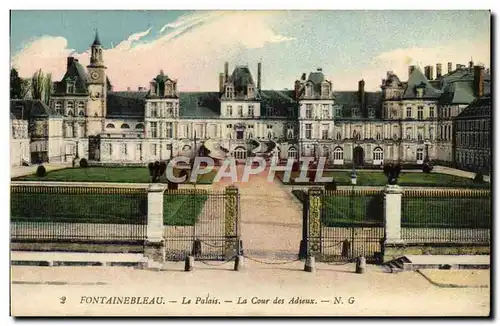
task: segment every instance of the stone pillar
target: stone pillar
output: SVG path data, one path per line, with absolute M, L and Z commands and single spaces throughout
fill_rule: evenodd
M 225 235 L 225 255 L 226 259 L 230 259 L 235 256 L 239 255 L 239 232 L 240 234 L 239 227 L 239 194 L 238 189 L 234 186 L 230 186 L 225 189 L 224 197 L 225 205 L 224 223 Z
M 315 257 L 321 254 L 321 214 L 323 194 L 323 188 L 314 187 L 309 189 L 308 193 L 307 228 L 307 257 Z
M 151 184 L 148 189 L 147 220 L 147 239 L 145 242 L 144 255 L 151 260 L 158 262 L 164 262 L 165 258 L 163 235 L 163 194 L 165 189 L 162 184 Z
M 404 254 L 401 250 L 404 245 L 404 242 L 401 238 L 401 215 L 402 189 L 397 185 L 386 185 L 384 192 L 384 229 L 385 233 L 384 240 L 384 261 L 388 261 Z

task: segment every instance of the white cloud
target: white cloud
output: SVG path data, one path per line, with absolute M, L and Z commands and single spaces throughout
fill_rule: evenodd
M 442 74 L 447 73 L 447 63 L 452 62 L 454 70 L 457 64 L 469 65 L 468 64 L 472 57 L 474 64 L 482 64 L 489 68 L 490 64 L 490 42 L 489 38 L 485 37 L 472 41 L 463 40 L 448 44 L 436 47 L 420 48 L 415 47 L 409 48 L 401 48 L 381 53 L 373 59 L 371 63 L 364 68 L 356 71 L 349 71 L 342 75 L 333 76 L 334 88 L 340 90 L 357 90 L 357 82 L 361 79 L 365 80 L 366 90 L 373 91 L 379 91 L 382 79 L 386 77 L 387 71 L 394 71 L 403 82 L 408 79 L 408 65 L 414 65 L 419 66 L 423 71 L 425 66 L 429 65 L 433 66 L 434 78 L 436 75 L 436 63 L 442 63 Z
M 160 32 L 169 31 L 160 37 L 148 42 L 138 42 L 144 37 L 150 34 L 151 29 L 133 34 L 112 49 L 106 49 L 103 54 L 109 77 L 116 89 L 135 88 L 148 85 L 150 80 L 162 69 L 170 76 L 179 80 L 179 89 L 184 90 L 215 90 L 218 86 L 218 74 L 223 68 L 223 63 L 244 49 L 263 48 L 266 44 L 290 41 L 292 38 L 277 34 L 269 25 L 270 20 L 281 12 L 234 12 L 204 12 L 183 16 L 174 22 L 163 26 Z M 30 76 L 39 68 L 51 73 L 55 79 L 60 79 L 65 71 L 66 58 L 73 50 L 67 48 L 67 41 L 61 37 L 44 37 L 30 44 L 11 60 L 13 65 L 18 68 L 20 75 L 24 77 Z M 84 66 L 89 63 L 89 55 L 88 51 L 75 55 Z

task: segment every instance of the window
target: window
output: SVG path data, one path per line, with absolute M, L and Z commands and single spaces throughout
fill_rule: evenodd
M 329 94 L 329 85 L 325 83 L 325 84 L 322 85 L 321 93 L 323 93 L 320 95 L 324 96 L 328 96 Z
M 411 107 L 407 107 L 406 116 L 407 118 L 411 118 L 412 116 L 412 112 Z
M 376 139 L 377 140 L 381 140 L 381 136 L 380 132 L 377 132 Z
M 374 164 L 380 164 L 380 162 L 374 162 L 377 161 L 383 161 L 384 158 L 383 151 L 380 147 L 376 147 L 373 152 L 373 156 Z
M 412 138 L 412 131 L 411 127 L 410 127 L 406 129 L 406 138 L 409 140 L 413 139 Z
M 83 101 L 78 101 L 77 104 L 78 111 L 84 111 L 85 109 L 85 102 Z
M 341 132 L 337 132 L 337 137 L 336 135 L 337 140 L 341 140 L 342 138 Z
M 165 95 L 167 96 L 171 96 L 173 92 L 173 88 L 171 83 L 168 83 L 166 86 L 165 91 Z
M 156 102 L 152 102 L 151 104 L 150 102 L 151 112 L 151 117 L 158 117 L 157 107 L 157 103 Z
M 232 116 L 232 107 L 233 106 L 229 105 L 227 107 L 227 116 Z
M 173 113 L 173 104 L 172 102 L 168 102 L 167 101 L 166 106 L 167 115 L 171 116 Z
M 113 155 L 113 150 L 112 150 L 113 148 L 111 143 L 105 145 L 107 145 L 106 148 L 107 146 L 107 151 L 111 157 L 112 153 Z
M 226 92 L 225 96 L 228 98 L 232 98 L 233 96 L 233 88 L 231 86 L 227 86 L 226 88 Z
M 157 154 L 157 144 L 151 144 L 151 155 L 156 156 Z
M 248 115 L 251 117 L 255 116 L 254 115 L 254 107 L 253 105 L 249 105 L 248 108 Z
M 342 116 L 342 108 L 336 108 L 336 116 L 338 117 Z
M 418 161 L 423 161 L 423 150 L 424 149 L 420 148 L 418 150 L 417 148 L 416 159 Z
M 106 125 L 106 128 L 110 128 L 111 129 L 115 128 L 114 124 L 110 123 Z
M 305 124 L 305 138 L 307 139 L 311 139 L 312 137 L 312 124 Z
M 267 129 L 272 129 L 272 125 L 267 125 Z
M 417 119 L 422 120 L 423 120 L 423 106 L 419 106 L 417 110 Z
M 238 107 L 238 117 L 243 117 L 243 107 L 244 106 L 240 105 Z
M 417 133 L 417 137 L 418 141 L 422 141 L 423 139 L 423 130 L 422 128 L 418 128 Z
M 298 154 L 296 149 L 294 147 L 290 147 L 292 148 L 289 148 L 287 153 L 287 157 L 290 158 L 296 159 L 297 158 L 297 154 Z
M 127 154 L 127 144 L 124 143 L 120 145 L 120 153 L 122 156 L 126 156 Z
M 329 126 L 328 124 L 324 124 L 322 127 L 322 139 L 325 140 L 329 138 Z
M 152 138 L 156 138 L 158 136 L 157 129 L 157 123 L 155 122 L 150 122 L 151 133 L 150 134 Z
M 251 86 L 249 86 L 248 89 L 248 97 L 250 98 L 254 97 L 254 88 Z
M 310 84 L 306 85 L 306 94 L 304 94 L 308 97 L 312 96 L 312 86 L 313 85 Z
M 353 132 L 353 139 L 358 140 L 362 139 L 361 138 L 360 135 L 361 137 L 360 133 L 358 133 L 355 129 Z
M 239 147 L 235 149 L 233 153 L 236 160 L 237 159 L 241 159 L 239 160 L 246 159 L 247 153 L 247 151 L 243 148 Z
M 62 103 L 59 101 L 55 101 L 55 109 L 57 113 L 62 114 Z
M 293 129 L 290 129 L 290 127 L 287 131 L 287 137 L 288 139 L 292 139 L 293 137 Z
M 70 82 L 68 82 L 67 85 L 67 93 L 74 93 L 75 91 L 75 87 L 74 83 Z
M 328 119 L 330 115 L 329 112 L 329 105 L 327 104 L 323 104 L 322 111 L 322 118 L 324 119 Z
M 434 130 L 431 126 L 431 128 L 429 128 L 429 138 L 431 141 L 434 137 Z
M 306 104 L 306 119 L 311 119 L 312 117 L 312 104 Z
M 78 114 L 80 117 L 84 117 L 85 115 L 83 110 L 79 111 L 79 114 Z
M 340 147 L 336 147 L 333 152 L 333 158 L 335 161 L 339 160 L 343 160 L 343 149 Z
M 173 127 L 172 123 L 166 123 L 166 137 L 169 138 L 173 138 Z
M 430 107 L 429 110 L 429 118 L 434 118 L 434 111 L 435 111 L 434 107 Z
M 135 128 L 136 129 L 144 129 L 144 125 L 141 123 L 140 123 L 136 125 Z
M 125 123 L 121 125 L 121 129 L 130 129 L 129 125 Z

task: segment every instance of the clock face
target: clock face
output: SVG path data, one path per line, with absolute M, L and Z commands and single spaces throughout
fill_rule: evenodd
M 94 81 L 95 80 L 99 78 L 99 73 L 94 71 L 94 72 L 91 73 L 91 77 Z

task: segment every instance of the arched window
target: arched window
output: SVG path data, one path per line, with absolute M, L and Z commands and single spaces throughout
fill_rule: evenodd
M 373 150 L 373 164 L 375 165 L 379 165 L 383 163 L 384 157 L 383 149 L 379 147 L 378 147 Z
M 130 129 L 129 125 L 125 123 L 121 125 L 121 129 Z
M 424 154 L 424 150 L 422 148 L 418 148 L 416 153 L 416 157 L 417 163 L 419 163 L 423 162 Z
M 242 148 L 244 147 L 239 147 L 234 150 L 233 154 L 236 160 L 237 159 L 246 159 L 247 153 L 246 149 Z
M 298 154 L 296 149 L 294 148 L 296 147 L 291 147 L 290 149 L 289 147 L 287 154 L 288 158 L 292 158 L 295 159 L 297 158 L 297 154 Z
M 74 114 L 73 110 L 68 110 L 68 111 L 67 115 L 73 117 L 74 115 Z
M 79 115 L 80 117 L 84 117 L 84 115 L 85 115 L 83 110 L 81 110 L 80 112 L 79 110 Z
M 288 129 L 287 132 L 287 137 L 288 139 L 292 139 L 293 137 L 293 129 Z
M 140 123 L 136 125 L 135 128 L 136 129 L 144 129 L 144 125 L 141 123 Z
M 333 156 L 334 164 L 343 164 L 343 149 L 340 147 L 336 147 L 333 152 Z
M 106 125 L 106 128 L 111 128 L 111 129 L 115 128 L 114 124 L 110 123 Z

